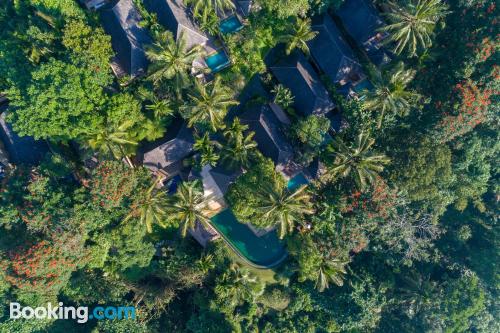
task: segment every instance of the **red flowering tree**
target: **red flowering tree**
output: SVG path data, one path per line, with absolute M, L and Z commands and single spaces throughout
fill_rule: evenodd
M 58 295 L 59 291 L 67 284 L 72 272 L 76 270 L 79 266 L 86 262 L 87 258 L 83 246 L 84 241 L 79 232 L 72 232 L 71 235 L 67 234 L 60 234 L 55 238 L 51 240 L 42 240 L 32 244 L 19 247 L 7 252 L 6 257 L 0 261 L 0 268 L 5 274 L 5 279 L 23 301 L 31 303 L 50 299 Z
M 94 171 L 92 179 L 91 193 L 93 202 L 104 209 L 109 210 L 120 207 L 129 207 L 134 200 L 134 195 L 147 187 L 148 174 L 146 170 L 142 168 L 133 169 L 128 167 L 123 163 L 115 161 L 105 161 L 98 166 Z
M 493 95 L 498 95 L 498 91 L 493 90 L 493 88 L 489 88 L 469 80 L 464 82 L 457 84 L 454 91 L 457 101 L 455 105 L 453 114 L 445 113 L 444 116 L 437 126 L 437 133 L 441 142 L 448 142 L 471 131 L 480 124 L 488 120 L 490 116 L 490 107 Z M 492 80 L 497 80 L 494 76 Z

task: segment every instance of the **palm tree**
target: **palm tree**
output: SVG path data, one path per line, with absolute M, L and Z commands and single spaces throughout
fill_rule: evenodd
M 286 43 L 286 54 L 288 55 L 296 48 L 301 49 L 305 54 L 309 55 L 309 49 L 307 45 L 307 42 L 315 38 L 318 33 L 317 31 L 311 31 L 311 19 L 303 19 L 299 18 L 296 23 L 294 27 L 286 34 L 280 38 L 281 42 Z
M 235 169 L 238 167 L 248 167 L 250 163 L 251 151 L 258 146 L 253 139 L 255 133 L 250 131 L 246 137 L 244 131 L 248 130 L 249 126 L 240 122 L 239 118 L 236 117 L 231 124 L 223 133 L 227 143 L 222 148 L 222 162 L 230 169 Z
M 229 9 L 234 9 L 235 6 L 232 0 L 185 0 L 186 5 L 191 7 L 194 15 L 197 16 L 201 13 L 208 8 L 214 8 L 215 12 L 222 11 Z
M 315 212 L 311 207 L 310 196 L 306 191 L 307 185 L 302 186 L 293 192 L 290 192 L 283 187 L 275 185 L 268 185 L 263 187 L 257 195 L 261 204 L 257 208 L 263 218 L 274 223 L 280 223 L 279 236 L 282 240 L 287 233 L 292 233 L 296 221 L 300 219 L 305 214 L 311 214 Z
M 189 73 L 192 68 L 192 64 L 194 60 L 202 55 L 202 48 L 199 44 L 188 50 L 186 48 L 186 41 L 183 34 L 175 41 L 172 32 L 167 31 L 157 34 L 156 42 L 151 45 L 146 46 L 145 50 L 147 58 L 151 61 L 149 68 L 149 78 L 156 86 L 166 81 L 172 80 L 174 90 L 179 98 L 182 90 L 188 85 L 190 81 Z
M 386 112 L 403 115 L 411 108 L 412 102 L 420 98 L 419 94 L 412 90 L 407 90 L 407 87 L 415 76 L 416 71 L 412 70 L 405 70 L 404 65 L 401 61 L 393 69 L 382 74 L 379 72 L 375 80 L 373 80 L 374 89 L 365 93 L 363 104 L 366 109 L 379 111 L 379 115 L 377 123 L 378 128 L 381 128 L 383 119 Z
M 418 48 L 427 49 L 432 45 L 432 36 L 436 23 L 448 13 L 448 6 L 440 0 L 410 0 L 403 8 L 393 2 L 389 2 L 389 12 L 387 16 L 392 23 L 382 28 L 381 31 L 387 32 L 391 34 L 387 41 L 389 42 L 396 41 L 395 53 L 400 54 L 407 48 L 410 57 L 415 56 Z
M 345 267 L 348 261 L 344 261 L 337 259 L 333 259 L 323 258 L 321 264 L 319 268 L 317 279 L 315 285 L 318 291 L 322 292 L 329 287 L 329 283 L 332 282 L 338 286 L 343 286 L 343 275 L 347 274 Z
M 253 139 L 255 132 L 251 132 L 246 136 L 242 137 L 241 139 L 229 140 L 227 144 L 222 149 L 222 161 L 228 168 L 233 169 L 240 167 L 247 168 L 250 164 L 251 151 L 257 147 L 257 143 Z
M 158 224 L 161 226 L 165 226 L 166 211 L 162 208 L 165 206 L 167 198 L 165 192 L 161 190 L 157 190 L 157 185 L 163 180 L 159 177 L 141 197 L 141 200 L 127 216 L 124 221 L 125 222 L 134 217 L 140 216 L 140 220 L 141 224 L 145 225 L 147 233 L 152 233 L 152 224 Z
M 282 108 L 286 109 L 294 103 L 294 97 L 289 89 L 285 87 L 281 84 L 279 84 L 275 86 L 271 92 L 275 95 L 274 99 L 274 103 L 281 106 Z
M 87 134 L 87 144 L 93 149 L 104 153 L 108 153 L 117 159 L 126 158 L 130 165 L 132 165 L 128 158 L 127 152 L 131 146 L 137 146 L 138 144 L 135 140 L 131 139 L 130 128 L 132 125 L 132 121 L 127 121 L 116 128 L 112 126 L 103 125 L 103 126 L 95 129 L 91 132 Z
M 204 208 L 204 198 L 203 191 L 200 189 L 198 181 L 192 182 L 182 182 L 174 196 L 170 197 L 165 206 L 165 210 L 171 220 L 180 223 L 181 235 L 185 237 L 189 228 L 194 228 L 196 221 L 203 223 L 208 223 L 208 219 L 206 216 L 206 212 Z
M 217 153 L 215 149 L 216 147 L 220 147 L 220 144 L 216 141 L 210 139 L 208 132 L 204 132 L 206 133 L 202 136 L 196 138 L 193 146 L 194 150 L 200 152 L 201 158 L 201 166 L 208 165 L 215 166 L 220 157 Z
M 357 186 L 363 191 L 367 185 L 373 183 L 378 173 L 384 169 L 384 166 L 390 162 L 389 158 L 382 154 L 375 154 L 369 150 L 375 142 L 367 134 L 362 132 L 357 137 L 353 146 L 349 147 L 337 138 L 329 148 L 334 158 L 333 166 L 330 168 L 330 172 L 335 176 L 339 175 L 345 177 L 352 175 Z
M 188 121 L 188 126 L 191 127 L 196 123 L 209 124 L 213 131 L 224 127 L 224 118 L 227 112 L 227 108 L 239 103 L 233 100 L 233 95 L 229 89 L 221 84 L 221 80 L 218 76 L 213 82 L 205 85 L 197 81 L 193 92 L 188 94 L 189 100 L 186 104 L 180 108 L 181 113 Z

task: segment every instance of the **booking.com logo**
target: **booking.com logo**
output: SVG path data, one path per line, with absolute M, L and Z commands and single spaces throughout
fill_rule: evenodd
M 26 306 L 24 308 L 20 303 L 12 302 L 10 304 L 10 319 L 72 319 L 77 320 L 78 323 L 85 323 L 90 319 L 102 320 L 105 319 L 136 319 L 136 314 L 135 307 L 97 306 L 92 309 L 91 313 L 89 313 L 89 308 L 84 306 L 77 307 L 69 306 L 64 306 L 63 302 L 59 302 L 56 307 L 49 302 L 46 307 L 40 306 L 35 308 Z

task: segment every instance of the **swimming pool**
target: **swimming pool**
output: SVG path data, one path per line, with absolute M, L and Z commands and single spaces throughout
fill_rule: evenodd
M 235 15 L 233 15 L 221 21 L 221 22 L 219 27 L 221 32 L 227 34 L 236 32 L 242 29 L 244 27 L 243 26 L 239 20 Z
M 207 65 L 213 73 L 217 72 L 230 65 L 230 62 L 228 57 L 224 51 L 223 50 L 219 50 L 219 51 L 209 56 L 205 59 L 205 61 Z
M 275 231 L 271 231 L 260 237 L 256 236 L 250 228 L 245 224 L 239 222 L 230 209 L 227 209 L 211 218 L 211 225 L 220 233 L 223 238 L 236 253 L 247 263 L 257 268 L 268 268 L 276 266 L 286 258 L 287 253 L 283 245 L 279 239 Z
M 299 173 L 288 181 L 287 186 L 288 189 L 292 191 L 300 187 L 300 186 L 308 184 L 309 182 L 305 177 L 303 173 Z

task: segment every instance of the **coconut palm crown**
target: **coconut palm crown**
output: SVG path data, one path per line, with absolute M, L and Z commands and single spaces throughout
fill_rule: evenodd
M 403 63 L 399 62 L 392 70 L 381 73 L 379 72 L 376 78 L 373 82 L 374 88 L 366 92 L 364 96 L 363 104 L 366 109 L 379 112 L 377 124 L 377 128 L 381 128 L 385 113 L 389 112 L 392 114 L 404 115 L 410 110 L 412 103 L 420 98 L 420 95 L 414 91 L 407 88 L 415 76 L 415 70 L 406 70 Z
M 306 191 L 307 185 L 302 186 L 293 192 L 288 191 L 287 189 L 276 185 L 267 185 L 257 193 L 261 203 L 257 208 L 264 219 L 279 224 L 279 230 L 278 234 L 281 239 L 288 233 L 292 232 L 296 224 L 296 222 L 302 219 L 303 215 L 308 214 L 313 214 L 314 212 L 311 206 L 310 196 Z
M 380 30 L 390 34 L 390 38 L 386 42 L 396 42 L 394 53 L 401 54 L 405 49 L 410 57 L 416 56 L 419 48 L 424 50 L 428 48 L 432 45 L 432 36 L 436 23 L 448 13 L 448 6 L 441 0 L 409 0 L 405 6 L 401 6 L 393 2 L 389 2 L 389 12 L 386 16 L 391 23 Z
M 368 185 L 373 183 L 379 172 L 383 171 L 385 165 L 389 163 L 390 159 L 386 156 L 382 154 L 377 154 L 371 151 L 371 148 L 375 142 L 367 133 L 362 132 L 357 137 L 355 143 L 351 146 L 346 146 L 341 140 L 336 139 L 329 148 L 329 152 L 333 155 L 334 159 L 333 164 L 330 168 L 330 171 L 333 176 L 350 177 L 354 178 L 355 183 L 359 189 L 364 190 Z

